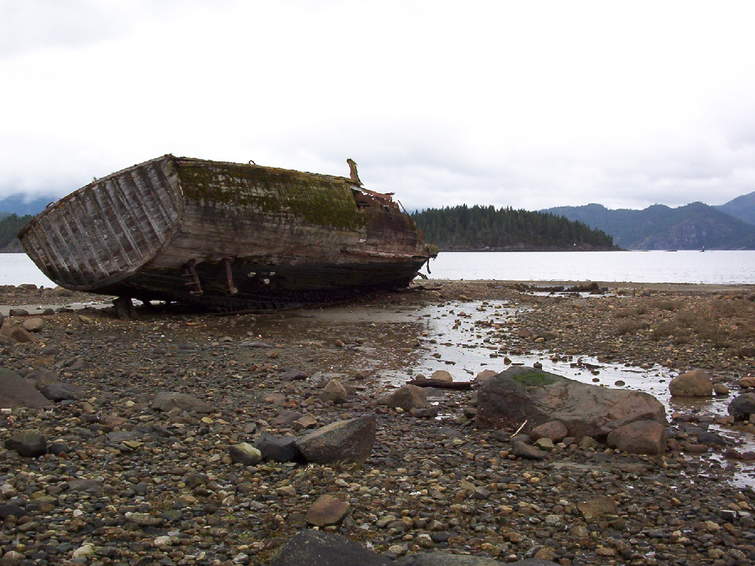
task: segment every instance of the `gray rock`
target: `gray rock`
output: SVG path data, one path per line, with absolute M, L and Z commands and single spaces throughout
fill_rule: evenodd
M 713 395 L 713 384 L 711 376 L 706 372 L 702 370 L 693 370 L 675 377 L 669 384 L 669 389 L 672 396 L 679 397 L 709 397 Z
M 38 332 L 44 328 L 45 324 L 44 319 L 38 317 L 29 318 L 24 320 L 22 324 L 23 328 L 30 332 Z
M 103 491 L 103 483 L 100 481 L 88 479 L 75 479 L 73 480 L 69 480 L 67 484 L 70 491 L 75 492 L 82 492 L 100 495 Z
M 157 393 L 150 406 L 154 409 L 162 411 L 169 411 L 173 409 L 178 409 L 191 412 L 208 413 L 212 411 L 212 407 L 206 402 L 188 394 L 177 392 L 170 392 L 165 391 Z
M 562 422 L 568 430 L 568 435 L 578 438 L 585 436 L 605 437 L 610 431 L 625 424 L 639 420 L 652 420 L 665 423 L 665 411 L 663 405 L 651 395 L 635 391 L 611 389 L 583 383 L 554 374 L 526 367 L 513 367 L 489 379 L 479 390 L 477 424 L 484 428 L 516 428 L 526 420 L 532 427 L 554 420 Z
M 43 455 L 47 452 L 47 438 L 35 430 L 28 430 L 19 432 L 15 434 L 5 441 L 5 447 L 16 452 L 22 456 L 27 457 L 37 457 Z
M 377 554 L 342 536 L 321 531 L 305 530 L 292 537 L 273 558 L 269 566 L 389 566 L 393 563 L 389 559 Z
M 83 390 L 77 386 L 72 384 L 59 382 L 57 383 L 50 383 L 38 387 L 39 391 L 48 399 L 53 401 L 76 400 L 83 398 L 84 394 Z
M 28 373 L 25 377 L 28 380 L 33 382 L 38 389 L 42 386 L 47 384 L 58 383 L 60 380 L 57 373 L 47 368 L 36 368 Z
M 751 414 L 755 414 L 755 393 L 743 393 L 732 400 L 728 407 L 729 414 L 736 420 L 748 420 Z
M 321 393 L 321 398 L 325 401 L 336 403 L 342 403 L 346 401 L 348 397 L 348 392 L 345 386 L 337 379 L 331 379 L 323 389 Z
M 540 460 L 546 458 L 547 453 L 520 440 L 514 440 L 512 443 L 512 452 L 514 455 L 528 459 Z
M 425 389 L 417 386 L 408 384 L 403 386 L 389 394 L 381 400 L 381 403 L 393 408 L 398 407 L 406 411 L 413 409 L 421 409 L 429 406 L 427 399 L 427 393 Z
M 546 438 L 556 442 L 560 441 L 568 435 L 568 431 L 565 425 L 559 421 L 549 421 L 532 429 L 531 436 L 536 439 Z
M 255 447 L 261 452 L 263 459 L 281 462 L 285 462 L 298 461 L 304 459 L 296 445 L 296 437 L 289 437 L 275 436 L 264 432 L 255 443 Z
M 376 432 L 376 422 L 374 417 L 370 416 L 336 422 L 317 429 L 303 437 L 297 439 L 296 444 L 306 461 L 321 464 L 340 462 L 362 462 L 369 457 L 375 440 Z
M 229 452 L 232 462 L 241 463 L 245 465 L 255 465 L 262 461 L 262 453 L 257 448 L 246 442 L 242 442 L 231 446 Z
M 41 408 L 49 406 L 53 403 L 42 395 L 32 383 L 22 378 L 16 373 L 10 370 L 4 368 L 0 368 L 0 408 L 28 407 L 29 408 Z
M 9 316 L 13 317 L 22 316 L 28 316 L 29 312 L 25 309 L 19 308 L 12 308 L 10 309 L 9 310 Z
M 531 559 L 506 563 L 489 558 L 466 555 L 456 555 L 443 552 L 432 552 L 409 555 L 399 559 L 394 562 L 394 566 L 508 566 L 559 566 L 554 562 L 545 560 Z

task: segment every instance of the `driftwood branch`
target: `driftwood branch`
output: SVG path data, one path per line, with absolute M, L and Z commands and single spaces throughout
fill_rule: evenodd
M 453 382 L 431 379 L 416 379 L 408 382 L 408 384 L 423 387 L 429 387 L 456 390 L 470 390 L 472 386 L 471 382 Z

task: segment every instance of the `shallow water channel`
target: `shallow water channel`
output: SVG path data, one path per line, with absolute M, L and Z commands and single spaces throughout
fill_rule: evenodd
M 668 382 L 678 373 L 658 364 L 645 368 L 620 364 L 607 364 L 587 356 L 559 356 L 555 352 L 531 350 L 525 354 L 511 354 L 506 347 L 505 337 L 495 337 L 500 333 L 506 336 L 511 330 L 517 314 L 522 309 L 503 301 L 474 301 L 470 302 L 453 302 L 419 308 L 404 307 L 392 310 L 380 308 L 370 309 L 330 309 L 321 311 L 315 316 L 326 318 L 334 322 L 364 320 L 375 322 L 419 322 L 424 328 L 421 344 L 422 354 L 412 368 L 395 372 L 381 372 L 382 376 L 394 385 L 400 385 L 420 373 L 428 377 L 435 371 L 441 369 L 450 372 L 456 381 L 470 381 L 481 371 L 487 369 L 499 372 L 513 365 L 532 365 L 539 361 L 543 370 L 583 382 L 603 386 L 641 391 L 651 394 L 664 404 L 669 416 L 674 413 L 694 414 L 701 419 L 727 414 L 727 408 L 732 396 L 682 402 L 670 397 Z M 755 464 L 725 460 L 718 454 L 709 453 L 699 457 L 732 469 L 735 484 L 755 486 Z M 709 428 L 730 440 L 735 448 L 742 452 L 755 450 L 755 443 L 750 435 L 711 424 Z M 505 363 L 504 358 L 510 359 L 511 364 Z

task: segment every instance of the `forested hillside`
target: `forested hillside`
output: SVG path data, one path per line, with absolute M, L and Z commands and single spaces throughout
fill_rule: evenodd
M 603 232 L 592 229 L 580 222 L 575 222 L 550 214 L 489 206 L 472 206 L 463 205 L 439 209 L 429 209 L 411 214 L 417 225 L 423 231 L 426 240 L 445 250 L 605 250 L 615 249 L 612 238 Z
M 11 213 L 0 220 L 0 252 L 17 252 L 22 251 L 20 244 L 16 238 L 18 231 L 28 222 L 34 217 L 30 215 L 20 216 Z

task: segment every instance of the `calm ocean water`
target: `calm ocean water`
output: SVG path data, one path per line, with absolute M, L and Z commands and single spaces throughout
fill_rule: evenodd
M 755 251 L 682 251 L 676 252 L 654 251 L 631 251 L 627 252 L 445 252 L 430 263 L 431 279 L 493 279 L 504 280 L 573 281 L 630 282 L 741 284 L 755 284 Z M 51 287 L 55 284 L 42 274 L 25 254 L 0 254 L 0 285 L 29 283 Z

